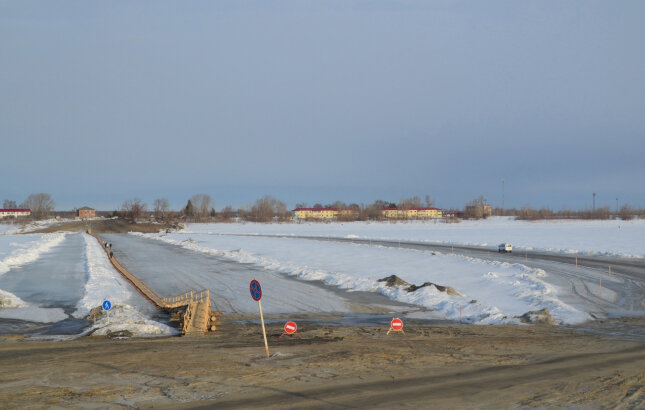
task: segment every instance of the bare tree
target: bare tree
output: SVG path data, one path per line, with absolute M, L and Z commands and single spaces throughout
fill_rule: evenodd
M 430 195 L 425 195 L 425 198 L 426 206 L 430 208 L 430 207 L 434 207 L 434 200 L 431 199 Z
M 124 202 L 122 206 L 122 210 L 125 216 L 130 219 L 134 224 L 138 218 L 141 218 L 147 209 L 147 204 L 142 201 L 142 200 L 138 198 L 134 198 Z
M 620 216 L 622 220 L 630 220 L 634 218 L 635 210 L 633 209 L 628 205 L 623 205 L 620 209 Z
M 39 193 L 35 194 L 30 194 L 27 198 L 22 204 L 21 207 L 31 209 L 31 213 L 33 217 L 37 219 L 41 219 L 47 217 L 53 210 L 55 206 L 55 203 L 49 194 L 45 193 Z
M 3 209 L 17 209 L 18 207 L 17 203 L 15 201 L 11 200 L 4 200 L 3 205 Z
M 478 219 L 485 218 L 492 214 L 492 207 L 487 204 L 487 200 L 483 196 L 479 196 L 479 197 L 470 202 L 465 206 L 464 211 L 464 217 L 467 218 Z
M 398 208 L 403 209 L 410 209 L 423 207 L 420 198 L 417 196 L 414 197 L 401 199 L 399 203 Z
M 155 218 L 158 219 L 166 219 L 169 209 L 169 202 L 167 198 L 160 198 L 154 200 L 154 210 Z
M 229 221 L 235 217 L 235 212 L 232 207 L 229 205 L 222 209 L 222 210 L 219 215 L 220 215 L 221 220 L 225 221 Z
M 212 201 L 210 196 L 206 194 L 196 194 L 191 197 L 190 201 L 192 204 L 194 211 L 194 215 L 196 219 L 200 219 L 204 218 L 208 216 L 212 205 L 211 203 Z
M 258 199 L 255 204 L 251 208 L 249 215 L 250 219 L 257 222 L 270 222 L 276 215 L 279 220 L 286 220 L 290 216 L 286 206 L 284 203 L 270 196 L 265 196 L 265 197 Z

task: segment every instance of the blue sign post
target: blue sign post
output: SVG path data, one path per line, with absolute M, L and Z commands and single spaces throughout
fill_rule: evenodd
M 109 311 L 111 309 L 112 305 L 110 301 L 109 300 L 105 300 L 102 304 L 102 306 L 105 311 Z
M 269 349 L 267 340 L 265 327 L 261 305 L 262 290 L 259 281 L 253 279 L 250 283 L 249 289 L 252 299 L 258 302 L 259 309 L 264 339 L 265 347 L 267 358 L 271 357 L 270 356 Z

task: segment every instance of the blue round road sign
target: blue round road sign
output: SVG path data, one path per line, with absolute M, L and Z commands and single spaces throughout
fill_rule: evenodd
M 110 301 L 109 300 L 105 300 L 102 304 L 103 309 L 107 311 L 109 311 L 110 310 L 112 305 Z
M 257 280 L 253 279 L 250 283 L 250 293 L 253 300 L 258 301 L 261 299 L 262 295 L 262 290 L 260 284 Z

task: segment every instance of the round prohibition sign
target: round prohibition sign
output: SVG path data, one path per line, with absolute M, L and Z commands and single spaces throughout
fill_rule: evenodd
M 293 334 L 297 332 L 297 324 L 291 320 L 284 325 L 284 332 L 288 334 Z
M 390 328 L 387 333 L 389 335 L 391 331 L 398 332 L 402 332 L 404 335 L 405 333 L 403 329 L 403 323 L 401 319 L 399 318 L 393 318 L 390 324 Z
M 256 280 L 255 279 L 250 282 L 250 292 L 251 296 L 254 301 L 260 301 L 260 300 L 262 296 L 262 291 L 260 283 Z

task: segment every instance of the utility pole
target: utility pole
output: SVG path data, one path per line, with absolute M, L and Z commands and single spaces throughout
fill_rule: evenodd
M 618 198 L 616 198 L 616 214 L 618 214 L 619 210 Z
M 596 204 L 596 194 L 594 191 L 593 196 L 593 200 L 592 211 L 595 212 Z
M 505 206 L 505 182 L 503 178 L 502 180 L 502 213 L 503 213 Z

